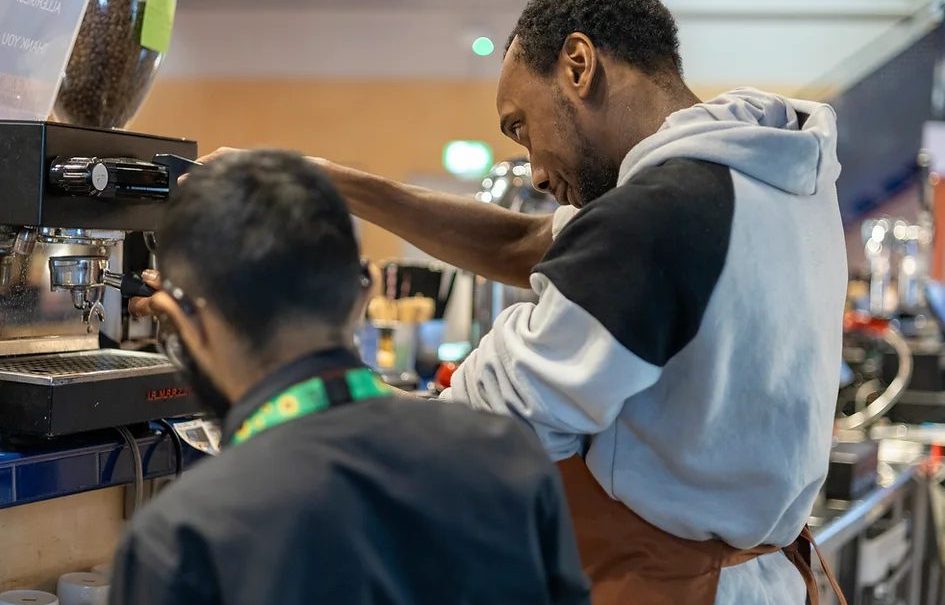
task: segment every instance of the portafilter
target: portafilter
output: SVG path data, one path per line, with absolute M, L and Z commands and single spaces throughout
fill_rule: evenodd
M 104 257 L 90 256 L 61 256 L 49 258 L 50 284 L 52 291 L 68 290 L 72 293 L 73 302 L 77 309 L 84 310 L 94 301 L 88 296 L 91 291 L 108 286 L 118 289 L 125 298 L 151 296 L 155 291 L 137 274 L 119 274 L 108 271 L 108 259 Z

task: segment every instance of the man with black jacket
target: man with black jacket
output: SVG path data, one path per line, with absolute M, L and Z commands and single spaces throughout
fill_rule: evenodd
M 135 518 L 116 559 L 111 605 L 418 604 L 580 605 L 590 602 L 558 476 L 532 429 L 520 421 L 450 405 L 395 396 L 351 351 L 354 331 L 369 280 L 362 271 L 347 206 L 316 166 L 297 155 L 269 151 L 230 156 L 194 173 L 170 206 L 158 239 L 164 287 L 149 303 L 173 330 L 166 340 L 173 358 L 187 371 L 203 400 L 225 415 L 223 453 L 189 472 Z

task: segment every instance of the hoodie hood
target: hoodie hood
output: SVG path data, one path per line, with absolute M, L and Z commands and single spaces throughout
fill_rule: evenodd
M 712 100 L 672 114 L 658 132 L 634 147 L 622 163 L 618 185 L 622 185 L 642 170 L 676 158 L 696 159 L 725 165 L 745 175 L 793 195 L 808 196 L 816 194 L 820 186 L 833 186 L 840 173 L 840 167 L 837 157 L 837 138 L 836 115 L 829 105 L 807 101 L 789 99 L 752 89 L 737 89 Z

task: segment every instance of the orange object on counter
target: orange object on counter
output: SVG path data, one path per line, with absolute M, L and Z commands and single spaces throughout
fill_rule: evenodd
M 867 313 L 854 311 L 845 313 L 844 318 L 844 332 L 861 331 L 871 332 L 875 334 L 880 334 L 889 328 L 889 320 L 884 318 L 875 317 Z
M 940 444 L 932 444 L 930 448 L 929 456 L 925 466 L 926 471 L 929 476 L 935 475 L 941 467 L 943 456 L 943 446 Z
M 450 388 L 452 376 L 458 367 L 458 364 L 451 362 L 444 362 L 438 368 L 434 380 L 437 389 L 441 391 Z

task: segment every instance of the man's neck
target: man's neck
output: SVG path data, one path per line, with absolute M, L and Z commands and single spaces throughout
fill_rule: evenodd
M 680 78 L 667 83 L 660 83 L 637 72 L 633 77 L 621 78 L 623 84 L 615 86 L 611 93 L 609 103 L 608 131 L 619 134 L 602 139 L 612 141 L 607 153 L 619 167 L 628 152 L 643 140 L 657 132 L 672 114 L 691 107 L 701 102 Z
M 344 333 L 336 328 L 310 326 L 302 330 L 284 330 L 263 350 L 233 355 L 239 359 L 231 359 L 224 370 L 225 392 L 230 401 L 238 402 L 255 386 L 284 366 L 304 357 L 343 348 L 351 348 L 354 334 Z

